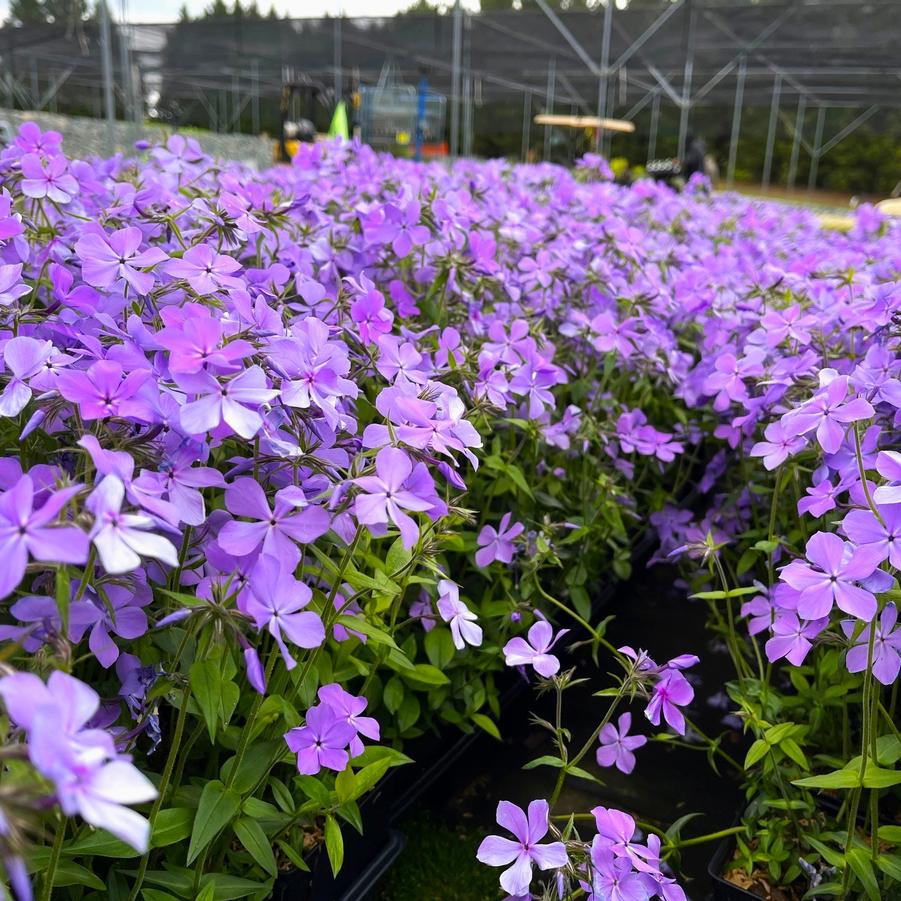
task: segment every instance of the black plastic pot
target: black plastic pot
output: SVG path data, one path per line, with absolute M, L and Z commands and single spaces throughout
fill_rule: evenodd
M 732 857 L 735 846 L 734 837 L 728 836 L 720 841 L 708 866 L 708 874 L 711 880 L 713 901 L 747 901 L 753 899 L 760 901 L 759 896 L 730 882 L 723 877 L 727 866 Z

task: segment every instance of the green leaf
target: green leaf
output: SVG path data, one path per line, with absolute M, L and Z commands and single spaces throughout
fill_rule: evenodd
M 191 864 L 201 852 L 232 819 L 240 808 L 241 796 L 232 789 L 227 789 L 220 780 L 212 780 L 204 786 L 193 825 L 186 863 Z
M 426 654 L 431 664 L 443 670 L 453 659 L 455 655 L 455 650 L 450 630 L 443 628 L 434 628 L 425 635 L 424 644 Z
M 234 827 L 235 833 L 240 842 L 259 866 L 271 876 L 277 876 L 277 863 L 269 840 L 257 821 L 246 817 L 239 817 L 235 822 Z
M 748 751 L 744 763 L 744 768 L 748 769 L 761 760 L 769 751 L 770 745 L 763 739 L 757 739 L 751 746 Z
M 901 883 L 901 857 L 896 855 L 880 854 L 877 858 L 876 863 L 878 868 L 893 879 Z
M 262 883 L 223 873 L 214 873 L 205 875 L 201 880 L 201 884 L 204 888 L 208 882 L 214 886 L 213 901 L 233 901 L 237 899 L 264 892 L 267 888 L 271 889 L 271 881 Z
M 842 768 L 823 775 L 793 780 L 792 784 L 802 787 L 832 789 L 850 789 L 860 785 L 859 771 Z
M 355 792 L 356 788 L 356 778 L 352 769 L 348 768 L 338 773 L 335 782 L 335 788 L 338 798 L 339 803 L 343 804 L 357 796 Z
M 225 722 L 225 712 L 226 702 L 233 709 L 231 698 L 237 699 L 235 694 L 238 690 L 234 683 L 228 683 L 223 679 L 221 665 L 218 658 L 194 662 L 189 670 L 191 692 L 201 712 L 209 733 L 211 741 L 215 741 L 218 725 Z M 233 686 L 233 692 L 227 692 L 225 686 L 229 684 Z
M 868 852 L 861 848 L 852 848 L 846 852 L 845 856 L 852 870 L 860 881 L 870 901 L 880 901 L 881 896 L 878 884 Z
M 403 683 L 397 675 L 391 677 L 385 685 L 382 698 L 384 705 L 391 714 L 396 714 L 403 702 L 404 694 L 404 687 Z
M 473 722 L 494 738 L 500 740 L 501 735 L 495 722 L 485 715 L 480 713 L 474 713 L 472 717 Z
M 92 830 L 89 834 L 71 843 L 64 845 L 63 854 L 77 856 L 94 856 L 124 858 L 139 857 L 140 853 L 104 830 Z
M 794 739 L 789 738 L 783 740 L 779 746 L 781 750 L 803 769 L 809 769 L 809 765 L 806 757 L 803 751 Z
M 107 888 L 105 883 L 92 872 L 83 866 L 72 861 L 61 859 L 58 863 L 53 878 L 53 887 L 56 888 L 75 885 L 80 885 L 103 891 Z
M 190 835 L 195 812 L 188 808 L 169 808 L 158 811 L 155 821 L 151 841 L 151 847 L 158 848 L 167 846 L 184 840 Z
M 404 670 L 401 675 L 407 681 L 430 687 L 437 687 L 446 685 L 450 683 L 449 679 L 446 674 L 436 667 L 430 664 L 420 663 L 422 664 L 415 664 L 411 670 Z
M 385 757 L 367 765 L 357 772 L 355 779 L 355 798 L 363 795 L 374 787 L 394 764 L 390 757 Z
M 68 569 L 64 564 L 57 568 L 55 578 L 55 600 L 57 609 L 60 615 L 61 627 L 61 634 L 65 635 L 68 634 L 69 615 L 69 603 L 72 590 Z
M 157 889 L 147 888 L 146 887 L 141 889 L 141 895 L 144 901 L 180 901 L 175 895 Z
M 878 839 L 891 843 L 896 843 L 901 844 L 901 826 L 885 825 L 878 828 Z
M 541 766 L 547 766 L 555 768 L 561 768 L 563 765 L 562 761 L 558 758 L 549 755 L 545 755 L 530 761 L 521 768 L 524 770 L 529 770 Z
M 385 562 L 387 573 L 391 576 L 395 576 L 410 563 L 412 556 L 412 551 L 404 547 L 403 540 L 399 538 L 392 543 L 387 554 Z
M 343 863 L 344 851 L 343 837 L 340 826 L 332 814 L 326 816 L 324 832 L 326 847 L 333 874 L 337 875 Z
M 726 591 L 719 590 L 715 591 L 709 591 L 699 592 L 689 596 L 694 599 L 713 600 L 720 600 L 743 596 L 750 594 L 759 593 L 760 589 L 753 586 L 737 588 Z
M 343 626 L 347 629 L 360 633 L 366 636 L 374 642 L 380 644 L 384 644 L 392 648 L 399 650 L 394 640 L 387 632 L 372 624 L 361 616 L 342 614 L 337 619 L 337 623 Z
M 214 884 L 211 880 L 200 890 L 196 897 L 195 901 L 213 901 L 215 892 L 214 891 Z

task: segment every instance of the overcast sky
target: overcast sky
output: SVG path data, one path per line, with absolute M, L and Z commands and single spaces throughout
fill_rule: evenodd
M 325 14 L 355 16 L 378 16 L 391 15 L 411 5 L 412 0 L 273 0 L 256 0 L 262 12 L 268 12 L 270 5 L 274 5 L 279 14 L 295 17 L 317 17 Z M 192 15 L 200 14 L 209 5 L 209 0 L 125 0 L 125 15 L 128 20 L 134 22 L 164 22 L 176 20 L 183 1 Z M 122 0 L 108 0 L 110 8 L 116 20 L 122 20 Z M 0 0 L 0 19 L 6 18 L 9 7 L 9 0 Z M 471 8 L 476 6 L 475 0 L 463 0 L 463 6 Z M 226 0 L 227 5 L 231 5 L 232 0 Z

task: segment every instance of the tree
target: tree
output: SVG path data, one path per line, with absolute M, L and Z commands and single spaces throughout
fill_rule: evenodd
M 44 24 L 51 23 L 71 26 L 88 18 L 88 12 L 86 0 L 12 0 L 9 13 L 9 20 L 14 23 L 25 24 Z
M 179 16 L 178 21 L 181 23 L 186 23 L 191 21 L 191 17 L 185 4 L 182 4 L 179 11 Z
M 215 19 L 228 18 L 230 14 L 224 0 L 215 0 L 205 9 L 203 16 L 204 19 Z

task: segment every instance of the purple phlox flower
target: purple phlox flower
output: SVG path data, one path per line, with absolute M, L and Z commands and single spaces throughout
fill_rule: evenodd
M 508 801 L 499 802 L 496 815 L 497 823 L 511 832 L 515 837 L 515 841 L 501 836 L 491 835 L 482 840 L 477 852 L 477 860 L 490 866 L 503 867 L 512 864 L 500 875 L 500 886 L 512 896 L 529 895 L 533 863 L 542 871 L 565 867 L 568 861 L 565 844 L 560 841 L 540 843 L 549 831 L 549 806 L 546 800 L 533 800 L 528 807 L 528 812 Z
M 175 133 L 168 138 L 165 147 L 161 146 L 155 147 L 152 151 L 153 156 L 158 160 L 161 166 L 165 171 L 178 175 L 186 171 L 192 166 L 203 159 L 203 154 L 197 141 L 192 138 L 187 138 Z
M 194 292 L 200 295 L 208 295 L 224 288 L 243 288 L 243 282 L 232 274 L 242 269 L 240 262 L 227 254 L 217 253 L 209 244 L 199 244 L 188 249 L 180 259 L 172 258 L 166 263 L 165 270 L 169 275 L 186 280 Z
M 360 339 L 364 344 L 375 343 L 381 335 L 390 332 L 395 315 L 386 307 L 384 297 L 371 280 L 361 273 L 358 282 L 348 277 L 345 281 L 357 295 L 350 308 L 352 320 L 356 324 Z
M 127 640 L 137 639 L 148 631 L 148 620 L 143 608 L 151 602 L 152 596 L 148 590 L 136 590 L 122 585 L 110 584 L 104 586 L 105 599 L 89 589 L 90 606 L 93 610 L 80 611 L 77 620 L 70 623 L 70 635 L 77 644 L 89 628 L 89 648 L 103 667 L 108 668 L 118 661 L 120 651 L 111 635 L 116 635 Z
M 80 192 L 77 180 L 68 171 L 67 159 L 61 154 L 52 156 L 45 161 L 36 153 L 27 153 L 22 157 L 20 162 L 23 178 L 20 189 L 25 196 L 37 199 L 46 198 L 56 204 L 67 204 Z
M 304 726 L 291 729 L 284 737 L 289 749 L 296 754 L 298 771 L 304 775 L 316 775 L 323 767 L 340 773 L 348 767 L 350 760 L 347 748 L 356 736 L 356 729 L 347 722 L 346 717 L 339 715 L 327 704 L 321 703 L 309 709 L 306 714 Z
M 200 526 L 207 517 L 203 495 L 199 489 L 209 487 L 225 487 L 225 481 L 221 472 L 215 468 L 202 466 L 193 466 L 194 455 L 187 451 L 177 451 L 171 458 L 162 461 L 159 474 L 154 474 L 144 471 L 135 483 L 142 487 L 144 478 L 153 475 L 159 477 L 161 493 L 168 494 L 168 500 L 177 510 L 181 522 L 194 526 Z
M 367 708 L 367 698 L 355 696 L 346 691 L 338 683 L 330 683 L 319 688 L 318 693 L 319 700 L 330 707 L 336 716 L 342 717 L 357 733 L 350 742 L 349 747 L 351 757 L 356 758 L 363 752 L 364 748 L 360 735 L 375 741 L 380 740 L 380 727 L 376 718 L 359 715 Z
M 94 516 L 94 525 L 89 533 L 104 567 L 109 574 L 122 574 L 138 568 L 141 564 L 141 556 L 150 557 L 173 567 L 178 567 L 178 553 L 170 540 L 149 530 L 155 527 L 154 520 L 145 515 L 121 513 L 121 509 L 125 496 L 125 485 L 118 476 L 110 474 L 105 476 L 94 489 L 86 502 L 86 507 Z
M 818 532 L 808 540 L 806 547 L 806 560 L 794 560 L 782 569 L 781 578 L 793 588 L 801 592 L 797 605 L 798 615 L 805 619 L 817 619 L 828 616 L 835 603 L 846 613 L 868 621 L 872 619 L 876 611 L 876 600 L 873 594 L 853 583 L 872 574 L 880 561 L 880 547 L 867 545 L 856 548 L 833 533 Z
M 24 336 L 19 336 L 8 340 L 3 349 L 4 363 L 12 376 L 0 396 L 0 416 L 9 417 L 16 416 L 25 408 L 33 393 L 26 382 L 43 371 L 53 352 L 53 343 Z
M 812 647 L 813 641 L 828 625 L 828 616 L 808 621 L 801 619 L 795 610 L 778 610 L 772 625 L 772 637 L 766 642 L 765 649 L 768 660 L 772 662 L 784 657 L 795 666 L 801 665 Z
M 894 451 L 880 451 L 877 456 L 876 469 L 879 474 L 889 481 L 889 484 L 878 486 L 873 493 L 873 498 L 878 504 L 892 505 L 901 503 L 901 453 Z
M 288 378 L 281 386 L 281 400 L 286 406 L 308 409 L 313 404 L 319 408 L 329 425 L 336 427 L 342 419 L 338 404 L 342 397 L 357 398 L 359 390 L 356 383 L 346 377 L 351 369 L 347 348 L 343 342 L 329 340 L 329 327 L 319 319 L 308 317 L 293 328 L 291 337 L 274 341 L 269 348 L 270 362 L 275 363 Z
M 156 340 L 170 351 L 169 368 L 172 373 L 195 373 L 210 367 L 233 369 L 243 358 L 253 354 L 253 347 L 246 341 L 238 339 L 222 345 L 224 328 L 222 322 L 208 315 L 193 315 L 181 322 L 163 329 L 156 336 Z
M 416 349 L 415 345 L 408 341 L 404 342 L 394 335 L 387 334 L 379 337 L 378 341 L 379 353 L 378 361 L 376 365 L 377 370 L 390 382 L 404 381 L 422 384 L 428 381 L 428 375 L 421 367 L 424 358 Z
M 591 880 L 589 901 L 647 901 L 649 895 L 642 875 L 634 870 L 632 859 L 625 857 L 617 857 L 608 844 L 599 836 L 595 836 L 590 849 L 591 865 Z
M 286 566 L 298 563 L 300 554 L 296 544 L 308 544 L 325 534 L 330 526 L 330 518 L 326 509 L 308 502 L 302 489 L 291 485 L 275 493 L 272 509 L 263 487 L 252 478 L 239 478 L 226 488 L 225 497 L 226 508 L 235 515 L 252 518 L 254 522 L 231 521 L 225 524 L 218 536 L 218 543 L 227 553 L 239 556 L 247 556 L 255 553 L 262 547 L 263 554 L 269 554 L 285 562 Z
M 411 603 L 409 613 L 411 618 L 419 618 L 424 631 L 429 632 L 435 627 L 437 621 L 432 600 L 424 588 L 417 599 Z
M 293 577 L 293 567 L 284 566 L 281 559 L 264 553 L 254 567 L 250 582 L 250 592 L 241 595 L 241 610 L 251 617 L 258 629 L 266 628 L 276 641 L 288 670 L 294 669 L 296 663 L 285 642 L 286 637 L 293 645 L 307 649 L 318 647 L 325 641 L 325 629 L 318 612 L 303 610 L 313 597 L 309 586 Z
M 773 605 L 766 593 L 766 589 L 761 587 L 761 593 L 742 604 L 740 611 L 741 616 L 748 619 L 747 627 L 749 634 L 753 636 L 770 628 L 773 617 Z
M 503 321 L 495 321 L 489 326 L 488 335 L 491 341 L 486 341 L 483 346 L 482 352 L 499 362 L 511 365 L 519 365 L 524 359 L 520 352 L 520 348 L 524 346 L 523 342 L 529 337 L 529 326 L 527 321 L 523 319 L 516 319 L 510 325 L 509 334 Z
M 263 424 L 263 418 L 258 411 L 259 406 L 268 403 L 278 396 L 279 391 L 268 388 L 265 373 L 259 366 L 254 365 L 227 381 L 219 381 L 209 372 L 176 375 L 176 381 L 182 390 L 194 396 L 194 400 L 185 404 L 180 410 L 180 424 L 189 435 L 200 435 L 217 430 L 223 423 L 240 436 L 249 440 L 255 436 Z
M 777 468 L 787 459 L 802 450 L 807 444 L 806 439 L 800 436 L 787 434 L 785 425 L 782 420 L 776 420 L 768 425 L 764 432 L 765 440 L 754 444 L 750 452 L 751 457 L 763 457 L 764 466 L 769 472 Z
M 413 548 L 419 537 L 419 529 L 415 521 L 404 511 L 427 512 L 434 506 L 434 485 L 423 464 L 417 464 L 416 472 L 408 455 L 398 448 L 386 447 L 377 452 L 375 463 L 376 475 L 364 476 L 350 480 L 363 491 L 354 499 L 354 513 L 360 523 L 370 526 L 385 526 L 390 519 L 398 528 L 405 548 Z M 416 482 L 411 483 L 415 474 Z
M 847 397 L 850 389 L 848 376 L 837 375 L 833 370 L 821 370 L 821 388 L 815 395 L 799 407 L 784 416 L 782 420 L 785 430 L 785 435 L 790 437 L 804 435 L 816 429 L 817 442 L 828 453 L 835 453 L 841 447 L 848 425 L 854 422 L 871 418 L 875 412 L 867 400 L 859 396 Z
M 387 204 L 385 208 L 385 223 L 376 230 L 377 239 L 386 242 L 390 241 L 394 253 L 400 258 L 407 257 L 413 248 L 425 244 L 430 238 L 431 234 L 428 228 L 420 223 L 421 205 L 417 200 L 410 200 L 401 205 Z
M 775 347 L 789 338 L 803 345 L 809 344 L 811 337 L 810 329 L 816 325 L 815 317 L 804 313 L 800 304 L 794 304 L 783 309 L 768 309 L 761 318 L 760 322 L 768 347 Z
M 714 362 L 714 372 L 706 378 L 703 386 L 706 393 L 715 395 L 713 406 L 715 411 L 726 411 L 733 402 L 742 403 L 748 399 L 748 394 L 745 379 L 758 377 L 764 374 L 763 361 L 766 352 L 759 348 L 751 348 L 740 358 L 730 351 L 718 355 Z
M 842 523 L 842 530 L 854 545 L 861 547 L 871 547 L 879 553 L 879 563 L 887 559 L 895 569 L 901 569 L 901 506 L 893 504 L 882 505 L 876 505 L 882 519 L 881 523 L 870 509 L 854 509 L 847 513 Z
M 139 295 L 145 295 L 152 290 L 155 280 L 153 274 L 142 270 L 151 268 L 168 259 L 167 254 L 159 247 L 151 247 L 142 252 L 138 250 L 143 240 L 143 235 L 139 227 L 129 226 L 108 234 L 101 231 L 92 231 L 82 236 L 75 244 L 75 251 L 82 263 L 82 277 L 85 282 L 98 288 L 122 287 L 123 281 Z
M 37 154 L 46 157 L 51 157 L 61 153 L 62 134 L 54 130 L 42 132 L 37 123 L 30 121 L 22 124 L 14 141 L 15 146 L 25 153 Z
M 99 696 L 89 686 L 60 671 L 53 671 L 45 685 L 39 677 L 26 673 L 17 673 L 0 679 L 0 692 L 11 719 L 27 733 L 29 757 L 36 769 L 53 783 L 60 808 L 67 815 L 80 814 L 90 825 L 105 829 L 140 852 L 147 851 L 151 826 L 145 818 L 124 806 L 154 800 L 156 791 L 150 781 L 126 759 L 118 758 L 112 738 L 106 731 L 85 728 L 99 708 Z
M 503 515 L 497 530 L 493 525 L 486 524 L 480 531 L 477 537 L 479 548 L 476 552 L 475 559 L 478 566 L 485 567 L 496 561 L 507 564 L 511 563 L 513 556 L 516 551 L 514 541 L 524 530 L 524 525 L 518 522 L 510 525 L 512 514 L 508 512 Z
M 450 625 L 453 641 L 457 650 L 462 650 L 467 643 L 473 646 L 480 646 L 483 638 L 482 628 L 476 623 L 477 617 L 459 598 L 459 586 L 450 580 L 444 579 L 438 581 L 439 597 L 437 607 L 442 620 Z
M 808 486 L 805 490 L 806 497 L 799 499 L 797 507 L 799 516 L 808 513 L 815 517 L 820 517 L 837 506 L 838 498 L 847 491 L 851 483 L 848 479 L 841 479 L 834 483 L 828 476 L 828 471 L 825 466 L 815 472 L 813 478 L 815 484 Z
M 527 640 L 518 636 L 507 642 L 503 649 L 506 666 L 521 666 L 530 665 L 543 677 L 550 678 L 560 670 L 560 661 L 556 656 L 549 653 L 554 644 L 570 630 L 563 629 L 554 637 L 552 625 L 543 620 L 538 620 L 530 627 Z
M 635 329 L 638 320 L 630 316 L 618 323 L 611 312 L 602 312 L 594 317 L 590 323 L 593 344 L 596 349 L 603 353 L 615 351 L 625 359 L 629 359 L 636 351 L 636 347 L 641 343 L 641 336 Z
M 625 712 L 618 718 L 618 728 L 611 723 L 607 723 L 602 729 L 599 736 L 600 746 L 597 750 L 596 755 L 597 761 L 600 766 L 607 767 L 615 765 L 618 770 L 625 774 L 629 774 L 635 769 L 635 756 L 633 752 L 647 743 L 647 737 L 642 735 L 629 736 L 632 720 L 630 712 Z
M 72 486 L 51 494 L 38 509 L 34 509 L 35 487 L 30 475 L 22 475 L 9 490 L 0 493 L 0 555 L 4 561 L 0 569 L 0 598 L 4 598 L 16 588 L 24 577 L 29 556 L 42 562 L 83 564 L 87 560 L 89 545 L 87 536 L 77 526 L 52 524 L 64 507 L 82 486 Z
M 898 678 L 901 667 L 901 628 L 896 627 L 898 616 L 897 606 L 890 601 L 883 609 L 876 626 L 873 643 L 872 672 L 875 678 L 883 685 L 892 685 Z M 866 671 L 868 664 L 870 633 L 873 623 L 868 623 L 853 642 L 847 654 L 846 665 L 849 672 L 856 673 Z M 858 623 L 853 620 L 843 620 L 841 626 L 846 637 L 851 640 Z
M 24 284 L 21 277 L 22 269 L 22 264 L 0 265 L 0 307 L 9 307 L 20 297 L 31 292 L 32 288 Z
M 565 382 L 565 377 L 561 370 L 538 352 L 533 350 L 515 371 L 510 381 L 510 391 L 514 394 L 524 396 L 528 401 L 528 416 L 532 419 L 540 419 L 546 408 L 555 406 L 554 397 L 550 389 L 556 385 Z
M 655 725 L 660 725 L 662 715 L 666 722 L 678 733 L 684 735 L 685 731 L 685 718 L 678 708 L 688 704 L 694 699 L 694 690 L 688 681 L 678 670 L 672 669 L 664 672 L 654 685 L 651 699 L 646 707 L 645 714 L 649 721 Z
M 156 750 L 162 738 L 159 716 L 156 704 L 152 701 L 148 706 L 147 693 L 154 685 L 159 675 L 157 667 L 153 665 L 144 666 L 138 658 L 130 654 L 120 654 L 116 664 L 116 672 L 121 684 L 118 694 L 124 701 L 133 720 L 140 724 L 136 732 L 145 732 L 151 743 L 147 751 L 148 757 Z
M 59 373 L 56 384 L 61 395 L 67 400 L 78 405 L 82 418 L 88 420 L 119 416 L 128 417 L 144 407 L 144 403 L 134 397 L 151 375 L 150 370 L 140 369 L 125 375 L 121 364 L 110 360 L 98 360 L 86 370 L 67 369 Z
M 594 817 L 598 833 L 596 837 L 598 844 L 608 848 L 617 858 L 627 858 L 635 868 L 647 872 L 654 872 L 655 868 L 646 862 L 652 855 L 648 848 L 632 841 L 636 832 L 635 821 L 631 816 L 620 810 L 598 806 L 589 811 Z
M 12 640 L 20 644 L 28 653 L 33 653 L 55 638 L 63 635 L 62 622 L 59 608 L 54 598 L 36 595 L 27 595 L 18 599 L 10 606 L 9 611 L 18 622 L 26 624 L 21 626 L 0 626 L 0 641 Z M 72 641 L 79 641 L 86 630 L 96 621 L 96 609 L 90 601 L 83 599 L 79 601 L 70 601 L 68 612 L 69 628 L 67 637 Z

